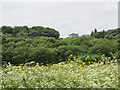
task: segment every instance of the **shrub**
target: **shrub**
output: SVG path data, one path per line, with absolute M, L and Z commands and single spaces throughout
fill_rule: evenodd
M 63 60 L 64 62 L 72 52 L 73 55 L 77 55 L 85 53 L 86 51 L 83 47 L 79 46 L 71 45 L 66 46 L 68 45 L 61 45 L 63 46 L 59 46 L 58 49 L 59 58 Z
M 45 63 L 43 64 L 49 63 L 53 63 L 57 62 L 58 58 L 57 57 L 57 51 L 56 50 L 58 49 L 51 48 L 37 47 L 33 49 L 33 51 L 29 56 L 30 59 L 29 62 L 32 61 L 34 61 L 40 63 Z
M 118 50 L 115 54 L 116 59 L 120 59 L 120 50 Z
M 114 54 L 117 50 L 117 41 L 113 40 L 101 39 L 96 39 L 90 42 L 92 46 L 90 49 L 91 53 L 94 54 L 102 54 L 100 55 L 104 54 L 109 57 L 111 56 L 110 52 L 112 52 Z M 92 43 L 93 43 L 93 44 L 92 45 Z

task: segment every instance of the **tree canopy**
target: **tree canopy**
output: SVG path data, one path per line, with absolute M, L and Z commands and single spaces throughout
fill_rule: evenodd
M 105 30 L 98 32 L 97 28 L 93 31 L 92 31 L 90 35 L 83 35 L 76 38 L 71 37 L 63 38 L 59 38 L 60 35 L 58 31 L 54 29 L 48 27 L 38 26 L 34 26 L 30 28 L 26 26 L 13 26 L 15 27 L 7 26 L 2 26 L 1 29 L 2 29 L 2 33 L 0 33 L 2 41 L 2 43 L 0 44 L 2 47 L 2 49 L 0 49 L 0 52 L 2 52 L 2 60 L 5 61 L 10 62 L 13 64 L 19 64 L 32 61 L 36 61 L 37 62 L 46 64 L 47 63 L 57 63 L 66 60 L 70 54 L 73 54 L 75 56 L 87 54 L 96 54 L 101 55 L 105 54 L 107 57 L 111 57 L 110 51 L 118 57 L 117 53 L 119 53 L 120 51 L 120 47 L 119 30 L 120 32 L 119 28 L 105 31 Z

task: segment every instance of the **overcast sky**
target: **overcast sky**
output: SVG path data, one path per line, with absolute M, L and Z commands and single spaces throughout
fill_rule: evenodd
M 62 38 L 68 37 L 70 33 L 78 33 L 79 35 L 80 36 L 84 34 L 90 34 L 92 30 L 96 29 L 95 28 L 99 31 L 103 30 L 113 29 L 118 27 L 118 5 L 117 7 L 118 2 L 1 2 L 0 5 L 0 26 L 5 25 L 14 26 L 23 25 L 21 26 L 26 25 L 30 27 L 35 26 L 41 26 L 53 28 L 59 31 L 60 33 L 60 37 L 64 37 Z

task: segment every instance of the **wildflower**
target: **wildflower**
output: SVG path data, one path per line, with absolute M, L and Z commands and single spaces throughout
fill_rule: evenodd
M 82 64 L 85 65 L 87 63 L 83 62 Z
M 80 69 L 83 69 L 83 67 L 80 67 Z
M 58 68 L 61 69 L 61 66 Z
M 79 72 L 79 70 L 76 71 Z
M 41 63 L 42 65 L 44 64 L 42 63 Z
M 66 66 L 63 67 L 66 68 Z
M 71 78 L 67 78 L 70 80 L 71 80 Z
M 70 61 L 70 59 L 67 60 Z
M 73 71 L 70 73 L 75 73 Z
M 69 56 L 74 56 L 72 54 Z
M 74 60 L 76 60 L 76 57 L 74 57 Z
M 77 63 L 73 63 L 76 65 L 77 65 Z
M 85 58 L 88 59 L 90 57 L 88 56 Z
M 58 77 L 57 74 L 56 77 Z
M 94 59 L 95 61 L 97 60 L 95 59 Z
M 73 61 L 70 62 L 73 63 Z
M 68 63 L 70 62 L 68 61 L 67 61 Z
M 92 63 L 94 63 L 93 60 Z
M 88 63 L 90 64 L 92 62 L 89 61 Z

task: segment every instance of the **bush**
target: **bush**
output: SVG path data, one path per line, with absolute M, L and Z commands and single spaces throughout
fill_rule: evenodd
M 61 45 L 63 46 L 59 46 L 58 49 L 59 59 L 63 60 L 64 62 L 67 58 L 68 60 L 68 57 L 70 54 L 77 55 L 85 53 L 86 51 L 83 47 L 79 46 L 71 45 L 65 46 L 67 45 Z
M 30 59 L 29 63 L 31 61 L 39 62 L 37 63 L 42 63 L 46 64 L 47 63 L 53 63 L 57 62 L 58 58 L 57 57 L 57 49 L 51 48 L 37 47 L 35 48 L 34 48 L 32 53 L 31 53 L 29 57 Z
M 114 54 L 117 50 L 118 45 L 117 47 L 117 41 L 113 40 L 101 39 L 96 40 L 98 39 L 96 39 L 90 42 L 94 44 L 90 44 L 93 46 L 90 48 L 91 53 L 94 54 L 102 54 L 100 55 L 104 54 L 109 57 L 111 56 L 110 52 L 112 52 Z
M 118 50 L 115 54 L 116 59 L 120 59 L 120 50 Z
M 108 62 L 112 59 L 110 57 L 106 57 L 103 53 L 103 55 L 91 54 L 92 55 L 87 54 L 83 54 L 85 55 L 78 56 L 79 60 L 81 60 L 87 64 L 91 64 L 95 62 L 97 63 L 100 62 L 105 62 L 103 63 Z

